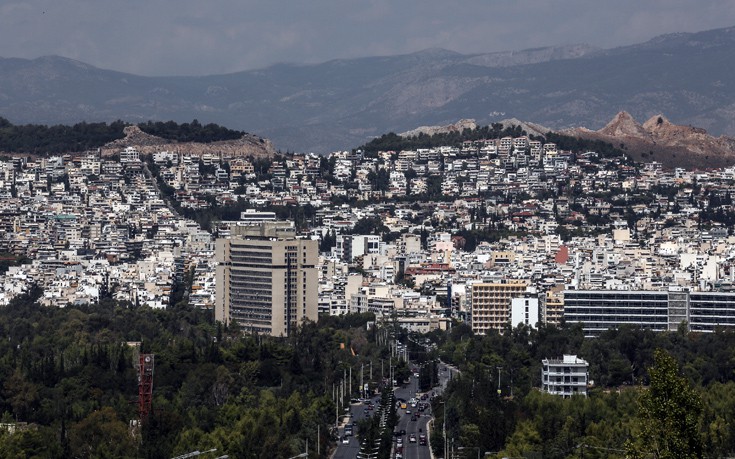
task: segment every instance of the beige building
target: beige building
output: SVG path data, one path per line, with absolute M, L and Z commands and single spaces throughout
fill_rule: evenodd
M 473 332 L 477 334 L 485 334 L 490 330 L 503 330 L 508 324 L 510 320 L 510 307 L 512 299 L 525 295 L 527 282 L 518 280 L 509 280 L 496 283 L 481 283 L 473 284 L 471 288 L 471 323 Z
M 558 288 L 547 291 L 544 306 L 543 304 L 542 320 L 544 323 L 559 326 L 562 321 L 564 310 L 563 286 L 556 287 Z
M 318 274 L 316 266 L 318 258 L 318 242 L 314 240 L 296 239 L 293 226 L 285 222 L 267 222 L 256 225 L 240 225 L 232 228 L 232 238 L 216 240 L 216 258 L 219 263 L 216 274 L 216 292 L 215 319 L 224 323 L 235 322 L 247 332 L 276 336 L 287 336 L 305 320 L 318 321 Z

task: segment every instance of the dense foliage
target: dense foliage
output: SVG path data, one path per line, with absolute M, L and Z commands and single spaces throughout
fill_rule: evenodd
M 723 457 L 735 452 L 735 361 L 731 357 L 735 334 L 728 331 L 706 334 L 680 332 L 660 333 L 633 328 L 612 329 L 596 339 L 584 339 L 580 328 L 543 326 L 537 330 L 522 328 L 474 337 L 468 327 L 461 325 L 446 334 L 437 334 L 433 337 L 439 345 L 438 353 L 444 360 L 456 363 L 462 372 L 451 381 L 444 398 L 435 400 L 434 407 L 438 418 L 431 438 L 436 451 L 443 448 L 442 426 L 446 415 L 448 441 L 454 441 L 455 446 L 480 447 L 482 451 L 501 451 L 499 457 L 590 458 L 624 457 L 626 452 L 641 457 L 685 457 L 664 454 L 679 445 L 687 445 L 687 457 Z M 589 374 L 595 385 L 588 397 L 561 398 L 539 392 L 542 358 L 558 358 L 563 354 L 576 354 L 590 362 Z
M 372 140 L 358 149 L 370 154 L 379 151 L 392 151 L 411 150 L 444 146 L 460 146 L 462 142 L 487 139 L 494 139 L 508 136 L 517 137 L 526 134 L 519 126 L 512 126 L 504 128 L 502 124 L 496 123 L 491 125 L 472 129 L 467 128 L 462 131 L 455 131 L 430 135 L 422 133 L 412 137 L 403 137 L 392 132 Z
M 150 121 L 137 125 L 141 130 L 151 135 L 157 136 L 166 139 L 181 142 L 196 142 L 207 143 L 224 140 L 233 140 L 241 138 L 246 132 L 233 130 L 211 123 L 203 125 L 196 119 L 189 123 L 179 124 L 173 121 L 163 122 L 156 122 Z
M 30 427 L 11 433 L 0 430 L 0 457 L 170 457 L 192 451 L 215 448 L 231 457 L 291 457 L 303 451 L 307 439 L 314 458 L 317 440 L 322 444 L 320 457 L 325 457 L 335 415 L 331 386 L 343 376 L 343 369 L 371 356 L 378 362 L 380 355 L 364 325 L 371 315 L 353 315 L 346 319 L 332 319 L 319 326 L 307 323 L 290 339 L 243 336 L 236 330 L 216 326 L 206 312 L 182 307 L 160 310 L 119 305 L 106 301 L 90 307 L 44 308 L 33 302 L 41 292 L 35 291 L 14 300 L 9 306 L 0 310 L 0 376 L 0 408 L 4 422 L 27 422 Z M 137 373 L 134 365 L 137 348 L 125 343 L 140 342 L 140 351 L 155 353 L 153 412 L 138 436 L 131 435 L 129 421 L 137 418 Z
M 42 154 L 58 154 L 82 151 L 99 148 L 107 143 L 124 137 L 123 129 L 127 124 L 119 120 L 109 124 L 105 123 L 78 123 L 72 126 L 62 125 L 51 126 L 30 124 L 22 125 L 14 125 L 4 118 L 0 118 L 0 151 L 12 153 Z
M 659 333 L 633 328 L 608 331 L 596 339 L 584 339 L 580 326 L 521 328 L 476 337 L 466 325 L 457 324 L 448 332 L 435 331 L 423 338 L 398 329 L 366 329 L 372 314 L 322 318 L 318 326 L 307 322 L 290 339 L 244 336 L 236 329 L 215 325 L 208 312 L 189 308 L 184 301 L 167 310 L 153 310 L 105 301 L 89 307 L 45 308 L 34 302 L 41 292 L 33 291 L 0 310 L 0 409 L 5 423 L 26 422 L 30 425 L 13 433 L 0 430 L 0 457 L 166 457 L 213 448 L 232 457 L 292 457 L 302 452 L 308 438 L 312 457 L 317 457 L 313 446 L 318 440 L 324 458 L 333 439 L 330 428 L 335 422 L 334 388 L 351 368 L 356 389 L 360 368 L 373 363 L 375 382 L 379 381 L 380 359 L 389 360 L 388 342 L 394 338 L 407 344 L 411 362 L 423 365 L 419 371 L 421 388 L 427 389 L 436 384 L 436 358 L 455 364 L 462 372 L 454 374 L 444 396 L 435 399 L 431 443 L 437 452 L 443 448 L 442 427 L 446 421 L 447 441 L 458 451 L 496 451 L 504 457 L 593 458 L 635 456 L 673 457 L 666 452 L 687 447 L 689 457 L 723 457 L 735 451 L 735 361 L 730 354 L 735 345 L 735 333 L 725 331 L 709 334 L 679 332 Z M 539 392 L 541 360 L 574 353 L 590 362 L 589 373 L 595 384 L 588 397 L 564 399 Z M 128 342 L 140 342 L 140 351 L 156 354 L 153 412 L 138 436 L 131 435 L 129 421 L 137 418 L 137 373 L 134 365 L 137 348 Z M 397 380 L 405 378 L 410 370 L 404 365 L 396 368 Z M 427 347 L 425 338 L 436 344 Z
M 33 124 L 15 125 L 0 117 L 0 152 L 44 155 L 80 152 L 99 148 L 112 141 L 125 137 L 123 129 L 130 124 L 119 120 L 111 123 L 78 123 L 71 126 L 65 125 L 50 126 Z M 171 141 L 189 142 L 193 141 L 205 143 L 223 140 L 231 140 L 241 138 L 245 132 L 233 130 L 214 124 L 203 125 L 194 119 L 191 123 L 179 124 L 173 121 L 163 122 L 149 122 L 137 125 L 145 132 Z

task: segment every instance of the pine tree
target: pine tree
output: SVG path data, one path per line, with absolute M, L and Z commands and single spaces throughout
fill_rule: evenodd
M 680 376 L 678 364 L 673 357 L 663 350 L 657 349 L 654 355 L 654 365 L 650 370 L 650 387 L 640 396 L 638 418 L 641 428 L 633 440 L 626 443 L 627 457 L 636 458 L 654 457 L 654 459 L 693 459 L 703 457 L 703 441 L 698 429 L 698 421 L 703 408 L 700 396 L 684 377 Z

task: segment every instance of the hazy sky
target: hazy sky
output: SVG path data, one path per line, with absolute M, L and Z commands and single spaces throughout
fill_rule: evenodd
M 80 60 L 99 67 L 146 75 L 204 75 L 259 68 L 278 62 L 313 63 L 338 58 L 399 54 L 436 46 L 467 53 L 514 50 L 551 45 L 583 43 L 606 48 L 640 42 L 664 33 L 698 31 L 735 25 L 735 0 L 361 0 L 269 0 L 0 0 L 0 57 L 32 58 L 53 54 Z

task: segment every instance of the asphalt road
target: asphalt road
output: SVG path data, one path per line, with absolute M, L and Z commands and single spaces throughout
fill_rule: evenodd
M 406 434 L 403 438 L 403 459 L 431 459 L 431 454 L 429 448 L 429 440 L 426 445 L 419 445 L 419 434 L 427 434 L 427 425 L 432 416 L 430 403 L 423 413 L 407 404 L 407 409 L 398 409 L 399 420 L 395 430 L 405 430 Z M 341 426 L 339 429 L 340 439 L 332 459 L 355 459 L 360 449 L 359 440 L 359 432 L 356 431 L 347 444 L 342 444 L 341 439 L 344 435 L 344 431 Z M 394 391 L 396 399 L 408 400 L 417 394 L 418 383 L 417 378 L 411 376 L 409 383 L 402 387 L 398 387 Z M 428 393 L 440 394 L 446 386 L 450 378 L 456 375 L 457 370 L 440 363 L 439 378 L 439 386 L 433 389 Z M 350 412 L 355 423 L 367 416 L 364 412 L 366 405 L 359 403 L 350 405 Z M 412 414 L 405 413 L 409 410 L 419 414 L 416 421 L 411 421 Z M 416 434 L 416 442 L 412 444 L 409 440 L 411 434 Z M 378 404 L 380 397 L 373 397 L 373 403 Z M 370 411 L 370 415 L 373 415 L 374 411 Z M 396 442 L 394 442 L 394 454 L 395 450 Z M 428 404 L 428 400 L 423 401 Z
M 340 440 L 338 442 L 336 450 L 332 457 L 335 459 L 355 459 L 360 449 L 359 438 L 359 432 L 355 430 L 352 437 L 348 437 L 349 443 L 344 445 L 341 440 L 344 436 L 344 429 L 340 424 L 339 431 Z M 362 403 L 350 404 L 350 412 L 352 416 L 352 422 L 357 423 L 367 416 L 364 412 L 366 405 Z M 376 396 L 372 398 L 374 406 L 377 405 L 380 400 L 380 396 Z M 369 411 L 371 417 L 376 410 Z

